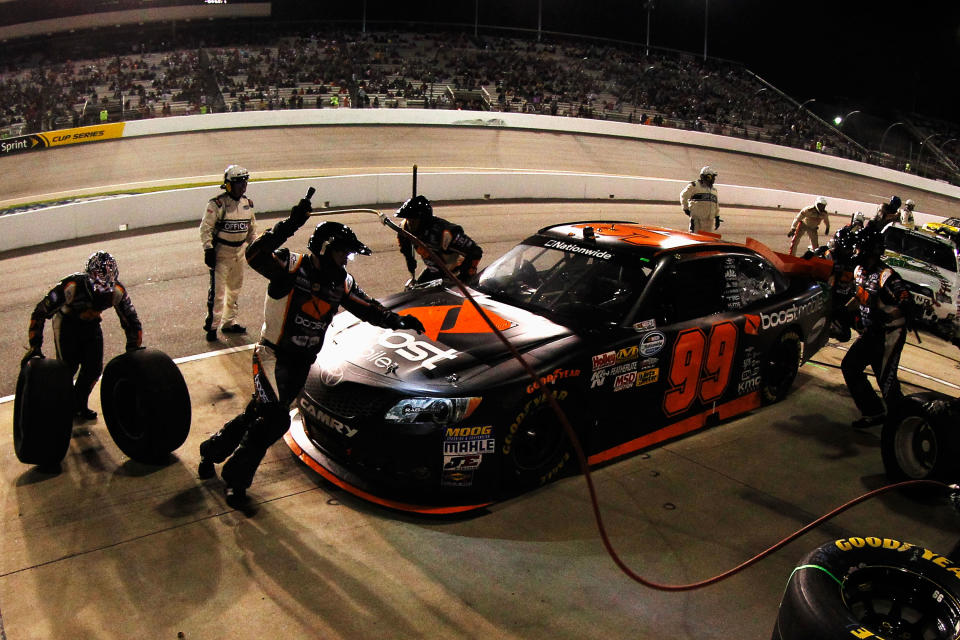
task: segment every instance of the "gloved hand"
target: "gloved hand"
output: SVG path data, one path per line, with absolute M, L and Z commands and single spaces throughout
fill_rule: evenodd
M 290 218 L 298 227 L 303 225 L 307 220 L 312 209 L 312 202 L 305 198 L 300 200 L 298 204 L 294 206 L 291 210 Z
M 21 358 L 21 368 L 27 363 L 27 361 L 34 357 L 44 358 L 44 357 L 39 346 L 31 346 L 27 348 L 25 355 Z
M 791 229 L 787 234 L 788 239 L 789 238 L 792 238 L 795 234 L 796 230 L 795 229 Z
M 691 214 L 690 210 L 685 208 L 686 209 L 683 209 L 684 212 L 689 218 Z
M 716 218 L 715 216 L 715 230 L 718 230 L 720 225 L 723 221 L 722 220 L 718 215 Z
M 204 262 L 207 267 L 211 269 L 214 269 L 216 265 L 216 254 L 215 249 L 212 247 L 204 250 Z
M 400 317 L 398 329 L 408 329 L 416 331 L 419 335 L 425 333 L 425 328 L 419 319 L 412 315 L 404 315 Z

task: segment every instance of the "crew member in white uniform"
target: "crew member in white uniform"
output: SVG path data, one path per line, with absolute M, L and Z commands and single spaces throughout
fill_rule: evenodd
M 200 236 L 204 252 L 204 262 L 210 270 L 210 283 L 207 301 L 207 314 L 204 325 L 207 341 L 217 341 L 217 328 L 224 333 L 244 334 L 247 329 L 236 322 L 239 292 L 242 286 L 244 269 L 246 264 L 244 254 L 246 246 L 255 239 L 255 215 L 253 203 L 245 194 L 249 177 L 248 171 L 239 165 L 229 165 L 225 171 L 222 187 L 226 192 L 209 200 L 200 225 Z
M 900 224 L 909 229 L 915 229 L 915 220 L 914 215 L 915 203 L 912 199 L 908 199 L 904 204 L 904 207 L 899 211 L 900 219 Z
M 684 211 L 690 218 L 690 228 L 691 232 L 712 231 L 717 230 L 722 221 L 719 216 L 718 194 L 713 185 L 717 176 L 717 171 L 708 165 L 701 169 L 698 180 L 690 182 L 683 190 L 681 194 L 681 205 Z
M 826 209 L 827 201 L 825 197 L 819 196 L 816 200 L 814 205 L 808 206 L 800 210 L 793 222 L 790 231 L 787 236 L 792 238 L 790 249 L 790 254 L 795 255 L 801 239 L 804 235 L 809 239 L 811 249 L 816 249 L 819 245 L 818 230 L 821 222 L 825 225 L 824 234 L 830 236 L 829 214 Z

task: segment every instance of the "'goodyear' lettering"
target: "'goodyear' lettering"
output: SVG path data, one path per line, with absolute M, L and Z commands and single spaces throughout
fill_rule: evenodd
M 519 427 L 532 411 L 547 401 L 547 394 L 541 394 L 526 403 L 523 408 L 514 420 L 510 426 L 504 440 L 504 445 L 502 449 L 502 454 L 508 454 L 511 449 L 511 443 Z M 561 401 L 567 397 L 568 391 L 558 391 L 554 390 L 549 395 L 555 398 L 557 401 Z

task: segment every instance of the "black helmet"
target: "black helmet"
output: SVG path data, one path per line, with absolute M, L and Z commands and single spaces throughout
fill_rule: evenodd
M 858 233 L 857 256 L 861 258 L 872 257 L 880 258 L 884 253 L 885 245 L 884 238 L 881 232 L 874 229 L 867 228 Z
M 371 250 L 361 242 L 350 228 L 338 222 L 329 221 L 317 225 L 314 232 L 308 242 L 307 247 L 309 251 L 318 256 L 324 255 L 328 248 L 366 255 L 371 255 Z
M 890 198 L 888 202 L 883 204 L 882 208 L 886 214 L 891 215 L 895 213 L 900 209 L 901 205 L 901 199 L 895 195 Z
M 419 195 L 407 200 L 396 212 L 396 216 L 402 218 L 412 218 L 429 217 L 433 216 L 432 206 L 429 200 L 421 195 Z
M 85 266 L 85 271 L 89 279 L 91 286 L 95 293 L 109 293 L 113 292 L 115 286 L 119 275 L 117 262 L 110 253 L 100 250 L 90 255 Z

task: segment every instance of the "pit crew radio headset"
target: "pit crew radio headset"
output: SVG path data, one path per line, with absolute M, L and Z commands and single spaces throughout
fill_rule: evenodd
M 899 482 L 875 489 L 849 501 L 818 518 L 753 557 L 730 569 L 713 577 L 687 584 L 665 584 L 656 582 L 639 575 L 626 565 L 612 546 L 603 521 L 595 488 L 584 451 L 570 422 L 552 394 L 545 393 L 547 401 L 569 437 L 588 488 L 594 519 L 603 544 L 610 558 L 625 575 L 642 585 L 655 590 L 671 592 L 692 591 L 720 582 L 742 571 L 777 551 L 798 538 L 856 505 L 889 492 L 910 487 L 915 488 L 925 487 L 946 490 L 953 508 L 960 511 L 960 485 L 950 484 L 932 480 L 912 480 Z M 452 273 L 438 256 L 418 238 L 398 225 L 387 215 L 375 209 L 352 208 L 311 212 L 311 216 L 325 216 L 349 213 L 371 213 L 378 216 L 382 224 L 405 236 L 417 247 L 424 250 L 474 307 L 483 320 L 518 362 L 532 381 L 537 382 L 539 378 L 531 366 L 502 333 L 463 283 Z M 417 197 L 417 165 L 412 166 L 412 197 Z M 310 199 L 316 190 L 312 187 L 307 191 L 306 200 Z

